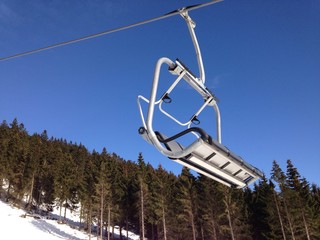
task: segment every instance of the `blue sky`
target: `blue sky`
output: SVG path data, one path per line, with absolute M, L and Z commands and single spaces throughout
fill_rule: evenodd
M 318 151 L 320 147 L 320 2 L 316 0 L 298 1 L 246 1 L 227 0 L 189 13 L 197 24 L 196 30 L 202 53 L 206 74 L 206 85 L 218 96 L 222 119 L 222 143 L 269 176 L 273 160 L 277 161 L 285 172 L 287 159 L 291 159 L 301 174 L 311 182 L 320 184 L 320 161 Z M 145 160 L 156 167 L 161 164 L 168 170 L 178 174 L 182 168 L 163 156 L 141 139 L 136 130 L 142 125 L 135 98 L 140 94 L 149 96 L 155 64 L 159 57 L 180 58 L 194 72 L 198 74 L 194 51 L 185 22 L 181 17 L 176 16 L 135 28 L 35 54 L 0 62 L 0 120 L 12 121 L 15 117 L 24 124 L 30 134 L 47 130 L 49 135 L 85 145 L 91 150 L 101 151 L 104 146 L 110 152 L 115 152 L 125 159 L 136 160 L 139 152 L 143 153 Z M 156 17 L 181 7 L 198 3 L 198 1 L 165 0 L 115 1 L 98 0 L 86 1 L 45 1 L 1 0 L 0 5 L 0 57 L 3 57 Z M 174 105 L 179 116 L 184 112 L 192 112 L 196 104 L 191 98 L 193 94 L 189 87 L 179 87 L 177 97 L 184 100 Z M 215 136 L 215 116 L 208 113 L 201 118 L 205 130 Z M 172 80 L 166 77 L 160 82 L 166 84 Z M 160 123 L 162 128 L 173 128 Z

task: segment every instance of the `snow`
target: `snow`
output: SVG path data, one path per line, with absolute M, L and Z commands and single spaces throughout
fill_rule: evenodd
M 11 239 L 21 239 L 44 240 L 42 239 L 51 240 L 63 239 L 76 240 L 85 240 L 89 239 L 89 235 L 86 233 L 70 226 L 66 224 L 59 224 L 57 220 L 51 220 L 42 218 L 36 219 L 32 216 L 27 214 L 24 210 L 19 209 L 0 201 L 0 215 L 1 237 L 2 240 Z M 67 217 L 70 217 L 67 222 L 73 223 L 77 223 L 76 216 L 69 211 Z M 138 236 L 130 232 L 129 233 L 129 239 L 133 240 L 137 240 L 140 238 Z M 119 230 L 115 228 L 115 233 L 119 235 Z M 92 236 L 91 239 L 95 239 L 97 238 Z M 127 233 L 124 231 L 123 235 Z

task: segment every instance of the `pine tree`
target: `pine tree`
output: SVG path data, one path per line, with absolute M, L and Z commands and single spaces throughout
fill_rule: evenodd
M 251 233 L 250 228 L 248 224 L 248 210 L 246 205 L 244 202 L 244 195 L 243 191 L 236 189 L 230 188 L 223 185 L 222 187 L 224 194 L 223 203 L 225 207 L 224 215 L 223 213 L 220 217 L 222 221 L 223 217 L 225 220 L 222 229 L 226 235 L 232 240 L 239 239 L 251 239 Z
M 147 171 L 146 166 L 142 153 L 139 153 L 138 160 L 139 171 L 138 174 L 138 180 L 137 178 L 139 189 L 138 198 L 139 200 L 138 205 L 140 220 L 140 236 L 142 240 L 144 240 L 146 232 L 145 231 L 146 208 L 147 199 L 148 195 L 148 187 L 146 182 L 147 178 Z
M 92 160 L 88 151 L 85 146 L 84 146 L 80 143 L 79 145 L 75 144 L 70 146 L 70 153 L 75 164 L 76 168 L 75 167 L 75 172 L 78 177 L 76 182 L 74 186 L 76 190 L 76 201 L 80 203 L 80 225 L 82 228 L 82 220 L 84 219 L 84 215 L 85 205 L 84 203 L 87 197 L 86 194 L 87 179 L 86 178 L 87 166 L 88 162 Z
M 9 165 L 8 166 L 9 162 L 7 160 L 7 151 L 9 139 L 9 127 L 6 121 L 3 121 L 0 126 L 0 197 L 1 195 L 3 190 L 3 186 L 6 181 L 8 173 Z
M 283 223 L 280 212 L 279 205 L 274 189 L 274 185 L 265 178 L 267 177 L 263 177 L 258 183 L 254 185 L 253 191 L 249 188 L 245 189 L 246 201 L 250 209 L 250 223 L 252 227 L 253 231 L 253 238 L 258 240 L 263 239 L 286 239 L 284 232 Z
M 133 207 L 133 206 L 135 202 L 135 193 L 138 192 L 137 182 L 136 179 L 136 175 L 138 171 L 138 165 L 131 161 L 127 161 L 127 162 L 122 161 L 121 164 L 121 170 L 123 178 L 123 186 L 124 194 L 122 204 L 123 217 L 124 225 L 127 231 L 126 238 L 129 239 L 129 235 L 128 234 L 129 228 L 133 228 L 138 231 L 140 230 L 138 228 L 134 228 L 135 226 L 139 226 L 139 221 L 137 217 L 137 208 Z
M 125 179 L 122 171 L 121 164 L 124 160 L 122 159 L 117 155 L 113 153 L 109 158 L 110 169 L 111 173 L 112 185 L 112 218 L 114 223 L 119 226 L 120 230 L 120 237 L 122 240 L 122 231 L 121 231 L 125 223 L 125 212 L 124 208 L 125 202 L 125 195 L 126 197 L 125 191 L 126 187 L 125 183 Z
M 273 202 L 275 206 L 276 213 L 273 214 L 277 216 L 277 220 L 275 220 L 271 222 L 272 236 L 274 236 L 275 239 L 278 238 L 280 239 L 280 236 L 282 236 L 282 239 L 285 240 L 287 239 L 286 234 L 284 222 L 283 218 L 282 209 L 280 201 L 278 194 L 275 189 L 275 186 L 271 180 L 269 184 L 272 191 L 273 201 L 271 201 L 271 205 Z M 279 231 L 278 226 L 280 226 L 280 230 Z M 281 233 L 280 235 L 280 231 L 281 229 Z
M 219 188 L 219 183 L 205 176 L 199 175 L 197 183 L 197 192 L 198 200 L 199 216 L 201 239 L 207 239 L 218 240 L 222 238 L 220 231 L 219 217 L 224 210 L 222 203 L 223 197 L 223 192 Z
M 81 196 L 81 204 L 83 215 L 85 216 L 86 220 L 86 228 L 88 232 L 90 239 L 91 237 L 91 229 L 93 218 L 94 199 L 93 198 L 95 194 L 95 187 L 94 187 L 97 181 L 97 176 L 99 175 L 100 159 L 99 155 L 94 149 L 92 153 L 90 156 L 87 160 L 85 164 L 84 181 L 85 182 L 84 186 L 83 193 Z
M 316 184 L 312 184 L 311 187 L 311 193 L 310 204 L 312 212 L 312 219 L 310 229 L 310 235 L 311 239 L 320 239 L 320 189 Z
M 250 211 L 250 222 L 255 224 L 252 224 L 253 228 L 253 239 L 268 239 L 267 235 L 270 233 L 270 226 L 267 220 L 269 218 L 268 205 L 267 207 L 268 200 L 267 185 L 268 187 L 267 181 L 264 177 L 259 183 L 254 185 L 254 189 L 252 192 L 250 188 L 245 189 L 245 193 L 246 201 L 248 204 Z
M 29 150 L 27 156 L 28 161 L 27 162 L 25 168 L 24 175 L 24 179 L 26 187 L 27 188 L 29 193 L 27 194 L 29 197 L 27 204 L 27 205 L 29 209 L 30 210 L 33 204 L 33 200 L 35 189 L 36 179 L 39 177 L 40 173 L 41 156 L 42 156 L 41 152 L 42 142 L 40 136 L 36 134 L 34 134 L 30 139 L 30 143 Z
M 8 189 L 7 190 L 7 199 L 11 197 L 11 196 L 19 202 L 22 198 L 25 192 L 23 179 L 25 167 L 27 160 L 27 153 L 28 149 L 27 134 L 26 130 L 23 124 L 18 123 L 17 119 L 14 119 L 10 126 L 10 138 L 8 144 L 6 157 L 8 169 L 7 170 Z
M 146 165 L 147 177 L 146 182 L 148 190 L 148 196 L 146 204 L 146 212 L 148 213 L 146 217 L 147 229 L 146 227 L 147 237 L 151 239 L 158 239 L 157 234 L 158 224 L 160 219 L 159 202 L 159 191 L 157 183 L 157 178 L 155 169 L 149 163 Z
M 161 165 L 159 165 L 155 173 L 155 177 L 153 180 L 154 183 L 152 191 L 152 202 L 154 214 L 158 225 L 160 230 L 158 238 L 166 240 L 168 239 L 169 230 L 168 219 L 169 204 L 173 195 L 173 191 L 172 187 L 175 183 L 175 179 L 168 172 L 163 169 Z
M 54 178 L 54 191 L 56 198 L 58 201 L 58 205 L 60 209 L 60 221 L 62 221 L 62 207 L 64 207 L 64 222 L 66 219 L 66 209 L 74 203 L 74 199 L 76 196 L 75 186 L 77 178 L 76 170 L 75 172 L 76 167 L 71 156 L 68 152 L 63 152 L 62 148 L 57 148 L 55 154 L 55 158 L 56 160 L 54 166 L 55 173 Z
M 196 240 L 197 236 L 196 217 L 196 195 L 195 178 L 185 166 L 179 176 L 178 183 L 178 192 L 177 196 L 176 196 L 179 208 L 177 218 L 181 226 L 180 239 L 191 239 Z M 192 230 L 190 235 L 188 229 Z
M 41 137 L 43 141 L 42 147 L 43 147 L 42 151 L 41 162 L 38 178 L 36 178 L 36 188 L 34 192 L 36 201 L 38 205 L 45 204 L 48 210 L 51 210 L 54 204 L 55 199 L 54 190 L 54 183 L 55 171 L 56 155 L 56 151 L 55 146 L 53 140 L 45 141 L 45 135 L 42 134 Z
M 296 238 L 304 238 L 310 240 L 309 226 L 311 221 L 310 220 L 310 209 L 308 205 L 308 198 L 310 194 L 309 184 L 305 180 L 301 181 L 301 177 L 299 173 L 292 163 L 291 160 L 287 160 L 286 186 L 287 190 L 287 196 L 290 202 L 290 208 L 289 210 L 291 214 L 293 222 Z
M 104 148 L 100 156 L 101 158 L 100 163 L 100 167 L 99 176 L 95 185 L 95 189 L 97 198 L 97 202 L 99 202 L 100 209 L 99 210 L 100 214 L 99 218 L 100 226 L 100 238 L 103 239 L 103 235 L 104 217 L 105 208 L 110 211 L 111 201 L 112 198 L 111 183 L 112 178 L 111 173 L 111 169 L 107 153 L 106 154 L 106 149 Z M 110 239 L 110 218 L 108 218 L 108 235 L 108 240 Z
M 289 230 L 292 240 L 296 240 L 293 224 L 293 220 L 288 204 L 289 201 L 288 190 L 285 184 L 286 180 L 286 177 L 284 173 L 276 161 L 273 161 L 273 164 L 271 174 L 271 179 L 275 181 L 278 185 L 280 189 L 279 200 L 283 205 L 284 210 L 287 222 L 286 226 Z

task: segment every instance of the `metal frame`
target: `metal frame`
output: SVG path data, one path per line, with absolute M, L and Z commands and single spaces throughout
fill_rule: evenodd
M 193 119 L 197 117 L 203 111 L 205 107 L 210 106 L 214 108 L 216 115 L 217 140 L 221 144 L 221 120 L 219 107 L 217 105 L 215 96 L 204 86 L 205 80 L 205 73 L 201 53 L 194 29 L 196 25 L 194 21 L 191 19 L 186 10 L 182 9 L 180 13 L 185 20 L 187 24 L 196 53 L 200 76 L 198 79 L 178 60 L 174 62 L 168 58 L 164 57 L 159 59 L 156 65 L 154 75 L 151 94 L 149 100 L 141 95 L 138 96 L 138 104 L 143 124 L 146 130 L 148 128 L 148 135 L 151 141 L 160 152 L 169 157 L 178 158 L 186 155 L 185 154 L 193 151 L 193 149 L 189 149 L 178 153 L 173 153 L 164 148 L 155 135 L 152 124 L 153 120 L 154 108 L 157 104 L 159 106 L 159 110 L 165 115 L 170 118 L 178 124 L 182 126 L 186 126 L 190 127 Z M 188 122 L 183 123 L 167 112 L 162 108 L 162 104 L 164 101 L 164 96 L 169 94 L 182 79 L 183 79 L 198 92 L 201 94 L 204 99 L 204 103 Z M 159 100 L 156 100 L 160 73 L 161 68 L 165 63 L 168 67 L 169 71 L 173 74 L 178 76 L 172 84 Z M 140 100 L 146 101 L 149 105 L 147 117 L 146 121 L 141 107 Z
M 241 188 L 253 182 L 263 175 L 259 170 L 244 161 L 221 144 L 221 117 L 216 97 L 205 86 L 205 73 L 201 53 L 194 29 L 196 25 L 189 16 L 187 10 L 183 9 L 179 13 L 186 21 L 196 53 L 200 77 L 198 78 L 185 67 L 179 60 L 173 61 L 168 58 L 164 57 L 158 60 L 155 68 L 151 93 L 149 99 L 139 95 L 138 98 L 138 105 L 143 125 L 139 132 L 145 140 L 151 144 L 164 155 L 185 166 L 226 185 Z M 168 96 L 182 79 L 184 80 L 200 94 L 203 98 L 204 102 L 197 112 L 193 115 L 191 119 L 185 122 L 180 121 L 163 109 L 162 103 L 168 100 Z M 153 121 L 155 106 L 159 107 L 160 112 L 181 126 L 185 126 L 188 130 L 169 139 L 174 139 L 190 132 L 194 134 L 197 138 L 193 143 L 184 148 L 179 143 L 169 140 L 159 138 L 159 133 L 154 131 L 153 126 Z M 202 137 L 196 129 L 191 127 L 192 121 L 207 107 L 213 107 L 216 117 L 216 131 L 217 140 L 213 142 L 210 136 L 210 141 Z M 157 101 L 156 97 L 159 83 L 160 71 L 163 65 L 167 65 L 169 71 L 177 77 L 165 93 Z M 141 101 L 145 102 L 149 105 L 146 120 L 141 105 Z M 169 147 L 170 144 L 175 147 Z

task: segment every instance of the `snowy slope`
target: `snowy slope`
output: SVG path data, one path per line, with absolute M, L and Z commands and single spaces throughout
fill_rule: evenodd
M 0 217 L 1 239 L 27 239 L 40 240 L 46 239 L 46 240 L 69 239 L 81 240 L 84 239 L 89 239 L 88 235 L 75 229 L 63 224 L 58 224 L 56 220 L 35 219 L 31 217 L 25 217 L 27 218 L 20 217 L 26 213 L 24 211 L 10 206 L 0 201 Z
M 65 224 L 60 224 L 55 220 L 39 219 L 35 219 L 31 216 L 21 217 L 25 215 L 25 211 L 18 209 L 0 201 L 0 222 L 1 240 L 12 239 L 24 239 L 41 240 L 45 239 L 48 240 L 62 240 L 60 239 L 84 240 L 89 239 L 89 236 L 84 232 L 74 229 L 69 226 Z M 130 238 L 135 240 L 140 238 L 130 232 Z

